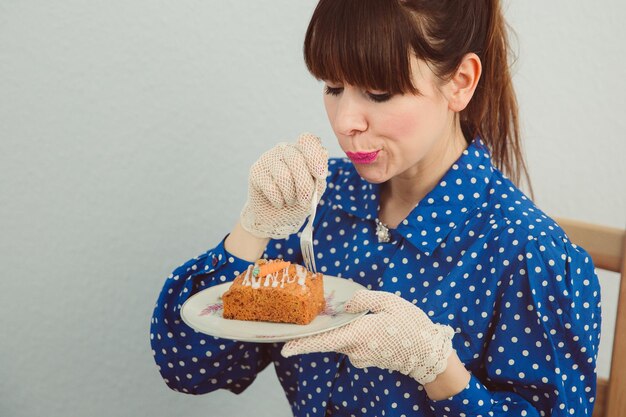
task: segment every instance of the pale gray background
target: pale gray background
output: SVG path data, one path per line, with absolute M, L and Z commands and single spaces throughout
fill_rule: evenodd
M 170 392 L 158 376 L 149 345 L 149 316 L 163 280 L 177 265 L 215 245 L 234 224 L 245 198 L 248 166 L 275 142 L 294 139 L 303 130 L 319 134 L 334 155 L 340 155 L 322 109 L 321 86 L 308 75 L 301 59 L 301 43 L 315 0 L 197 1 L 128 0 L 88 1 L 4 0 L 0 2 L 0 263 L 2 274 L 0 329 L 0 415 L 8 417 L 35 416 L 287 416 L 291 414 L 272 370 L 267 370 L 241 397 L 225 392 L 196 397 Z M 625 116 L 624 1 L 589 2 L 560 0 L 507 2 L 507 17 L 517 31 L 519 56 L 514 79 L 519 96 L 528 159 L 539 205 L 550 214 L 569 216 L 621 227 L 626 224 Z M 614 317 L 616 286 L 603 282 L 607 323 Z M 605 332 L 600 370 L 606 376 L 611 333 Z

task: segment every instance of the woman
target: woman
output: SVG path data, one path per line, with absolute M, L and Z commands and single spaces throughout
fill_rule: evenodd
M 321 0 L 313 14 L 305 40 L 305 60 L 312 75 L 325 82 L 325 105 L 331 126 L 348 159 L 329 159 L 317 138 L 305 134 L 294 144 L 281 144 L 262 155 L 250 171 L 249 195 L 239 223 L 221 244 L 181 266 L 167 279 L 155 309 L 151 333 L 155 359 L 166 382 L 174 390 L 198 394 L 222 388 L 241 393 L 269 363 L 273 363 L 295 416 L 463 415 L 468 416 L 551 416 L 591 415 L 595 393 L 595 363 L 600 331 L 600 290 L 590 256 L 569 241 L 565 233 L 515 186 L 525 174 L 517 126 L 517 109 L 508 68 L 505 26 L 498 1 Z M 346 308 L 354 312 L 367 310 L 371 313 L 337 330 L 286 343 L 269 345 L 233 342 L 196 333 L 180 322 L 180 306 L 189 296 L 203 289 L 232 279 L 258 257 L 281 258 L 301 263 L 298 231 L 304 223 L 315 187 L 321 197 L 315 222 L 317 266 L 325 274 L 351 278 L 370 289 L 356 293 Z

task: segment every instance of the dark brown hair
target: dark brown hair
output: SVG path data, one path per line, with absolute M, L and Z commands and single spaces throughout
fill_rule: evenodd
M 467 53 L 476 53 L 482 62 L 482 74 L 472 100 L 460 114 L 461 127 L 468 142 L 479 135 L 491 151 L 495 165 L 518 185 L 523 177 L 531 188 L 522 150 L 518 120 L 518 108 L 509 70 L 509 49 L 505 22 L 498 0 L 320 0 L 312 16 L 304 41 L 304 56 L 307 67 L 316 78 L 334 82 L 342 82 L 368 89 L 383 91 L 395 94 L 417 93 L 411 79 L 410 54 L 427 61 L 439 79 L 447 80 L 452 77 Z

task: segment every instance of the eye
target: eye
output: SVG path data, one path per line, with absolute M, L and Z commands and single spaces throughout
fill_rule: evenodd
M 374 102 L 379 103 L 385 102 L 391 99 L 393 95 L 390 93 L 376 93 L 368 92 L 366 93 L 369 99 Z
M 325 94 L 334 96 L 338 96 L 343 90 L 343 88 L 341 87 L 332 87 L 327 85 L 325 88 Z

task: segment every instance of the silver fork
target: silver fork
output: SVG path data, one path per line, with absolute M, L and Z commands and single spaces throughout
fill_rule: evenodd
M 315 262 L 315 258 L 313 246 L 313 224 L 318 201 L 317 185 L 316 184 L 312 200 L 310 214 L 306 225 L 301 234 L 300 243 L 304 264 L 306 268 L 313 272 L 317 272 Z

